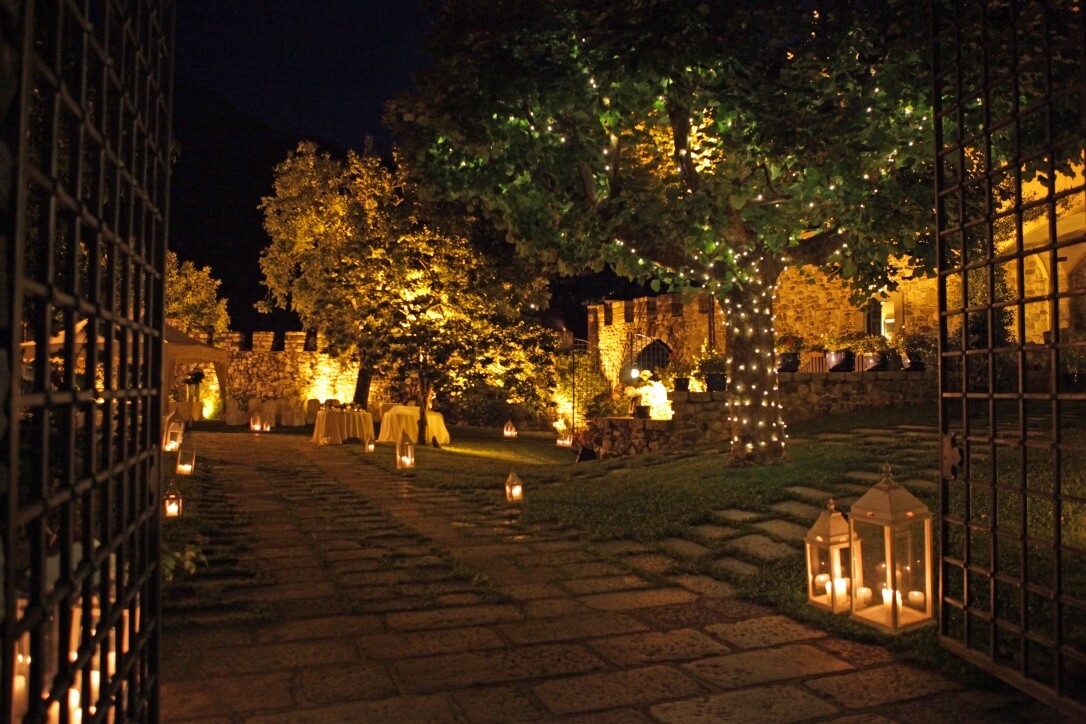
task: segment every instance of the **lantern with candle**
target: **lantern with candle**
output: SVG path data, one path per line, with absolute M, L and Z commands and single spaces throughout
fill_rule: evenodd
M 890 634 L 933 623 L 931 562 L 932 548 L 931 514 L 926 505 L 893 480 L 889 463 L 882 468 L 883 479 L 852 505 L 849 518 L 850 532 L 854 541 L 852 553 L 852 617 Z
M 828 610 L 834 614 L 850 610 L 851 582 L 850 578 L 849 555 L 852 540 L 848 521 L 836 508 L 832 498 L 806 536 L 808 600 L 814 606 Z
M 395 449 L 396 461 L 396 468 L 402 470 L 410 470 L 414 468 L 415 464 L 415 455 L 414 446 L 405 431 L 401 436 L 400 441 L 396 443 Z
M 179 450 L 183 439 L 183 425 L 179 422 L 171 422 L 168 426 L 163 444 L 163 450 L 166 452 L 175 452 Z
M 259 432 L 263 431 L 263 425 L 261 417 L 259 414 L 253 414 L 250 418 L 250 430 L 254 432 Z
M 514 424 L 511 420 L 507 420 L 504 424 L 503 429 L 503 437 L 508 440 L 509 439 L 515 439 L 517 436 L 517 430 Z
M 522 482 L 514 471 L 511 470 L 505 482 L 505 490 L 506 502 L 513 503 L 521 502 L 523 499 L 523 486 Z
M 183 499 L 180 491 L 175 482 L 170 482 L 163 496 L 163 513 L 165 518 L 176 518 L 181 516 L 183 507 Z
M 372 437 L 368 437 L 363 440 L 363 449 L 365 453 L 371 453 L 375 452 L 376 446 L 375 441 Z
M 572 434 L 567 433 L 558 437 L 556 441 L 557 446 L 562 447 L 571 448 L 573 443 L 573 439 Z
M 179 475 L 191 475 L 194 469 L 195 465 L 196 452 L 194 447 L 188 447 L 179 449 L 176 467 L 176 473 Z

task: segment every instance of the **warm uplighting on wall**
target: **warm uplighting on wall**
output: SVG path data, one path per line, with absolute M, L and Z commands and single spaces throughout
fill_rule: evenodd
M 325 355 L 314 355 L 314 361 L 307 366 L 312 375 L 311 381 L 304 393 L 304 398 L 322 400 L 333 399 L 346 400 L 353 399 L 356 374 L 345 361 Z

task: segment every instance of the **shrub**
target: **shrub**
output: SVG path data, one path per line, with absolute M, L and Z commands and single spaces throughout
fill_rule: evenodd
M 778 354 L 793 354 L 801 352 L 805 346 L 805 341 L 803 337 L 794 333 L 784 333 L 777 335 L 775 349 Z
M 889 352 L 891 348 L 890 342 L 883 335 L 868 335 L 859 339 L 854 346 L 855 351 L 866 354 L 877 354 Z
M 855 350 L 858 343 L 865 335 L 856 331 L 837 330 L 828 332 L 821 337 L 821 346 L 824 351 L 832 353 Z

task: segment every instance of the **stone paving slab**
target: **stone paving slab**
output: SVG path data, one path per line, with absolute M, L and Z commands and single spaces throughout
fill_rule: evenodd
M 291 690 L 292 673 L 284 671 L 242 676 L 225 676 L 206 678 L 187 678 L 164 683 L 162 689 L 162 715 L 164 720 L 201 719 L 241 712 L 291 707 L 296 705 Z
M 516 606 L 499 604 L 433 610 L 405 612 L 389 614 L 386 618 L 387 625 L 394 630 L 407 631 L 414 630 L 461 627 L 523 619 L 523 613 Z
M 802 526 L 791 522 L 778 519 L 773 519 L 753 524 L 754 527 L 764 531 L 777 538 L 785 540 L 801 542 L 805 540 L 806 535 L 810 526 Z
M 501 630 L 510 641 L 519 644 L 532 644 L 553 642 L 598 636 L 644 631 L 647 627 L 636 619 L 624 614 L 609 612 L 591 611 L 577 615 L 500 625 Z
M 900 664 L 893 664 L 880 668 L 862 670 L 837 676 L 830 676 L 808 682 L 807 686 L 842 706 L 853 709 L 860 709 L 894 703 L 927 695 L 944 692 L 957 688 L 953 682 L 931 673 Z
M 694 681 L 674 669 L 662 666 L 651 666 L 645 668 L 599 673 L 547 682 L 534 687 L 533 692 L 552 712 L 558 715 L 607 709 L 622 706 L 635 706 L 702 693 L 703 689 Z
M 713 563 L 713 566 L 734 575 L 741 576 L 747 576 L 757 574 L 760 570 L 758 567 L 745 561 L 730 557 L 717 558 Z
M 571 594 L 578 595 L 644 588 L 648 587 L 652 584 L 637 576 L 631 575 L 621 575 L 596 578 L 573 579 L 562 582 L 562 586 Z
M 606 593 L 583 596 L 577 599 L 589 607 L 607 611 L 620 611 L 661 606 L 678 603 L 684 603 L 697 600 L 698 596 L 690 591 L 680 588 L 660 588 L 646 590 Z
M 783 489 L 795 496 L 820 504 L 824 504 L 828 499 L 832 497 L 832 494 L 823 490 L 806 486 L 790 486 Z
M 303 669 L 298 684 L 304 703 L 327 704 L 350 700 L 378 700 L 394 696 L 399 693 L 384 665 L 374 664 L 336 666 Z
M 358 654 L 352 642 L 344 639 L 319 639 L 233 648 L 218 651 L 213 655 L 205 656 L 201 662 L 201 670 L 212 677 L 227 674 L 262 673 L 280 669 L 315 666 L 326 664 L 350 664 L 358 661 Z
M 722 722 L 764 722 L 768 724 L 804 721 L 832 715 L 838 711 L 832 705 L 797 686 L 773 686 L 749 689 L 653 706 L 650 710 L 651 715 L 659 721 L 671 724 L 718 724 Z
M 525 722 L 541 720 L 544 715 L 530 698 L 514 687 L 503 686 L 478 689 L 467 689 L 453 694 L 454 699 L 470 724 L 503 724 L 507 722 Z
M 757 684 L 808 677 L 851 669 L 849 664 L 812 646 L 800 644 L 767 649 L 754 649 L 739 653 L 715 657 L 683 665 L 683 669 L 695 676 L 724 688 L 737 688 Z M 842 682 L 838 688 L 845 689 L 848 683 Z
M 364 722 L 402 722 L 413 721 L 444 722 L 455 721 L 457 717 L 454 707 L 442 696 L 400 696 L 373 702 L 355 702 L 274 714 L 259 715 L 246 719 L 246 724 L 297 724 L 301 722 L 324 722 L 341 721 Z
M 735 589 L 729 584 L 707 575 L 686 574 L 674 576 L 669 576 L 668 580 L 702 596 L 713 598 L 729 598 L 735 596 Z
M 728 653 L 728 647 L 698 631 L 691 629 L 678 629 L 666 632 L 647 632 L 592 640 L 589 645 L 602 656 L 619 666 L 627 666 L 674 661 L 690 660 Z
M 626 556 L 622 558 L 622 562 L 634 568 L 650 574 L 661 574 L 666 573 L 676 568 L 678 564 L 674 559 L 664 555 L 656 553 L 649 553 L 645 554 L 638 554 Z
M 542 645 L 445 655 L 397 661 L 391 665 L 393 675 L 405 693 L 419 693 L 537 678 L 577 674 L 603 668 L 604 664 L 581 646 L 570 644 L 546 644 Z
M 687 529 L 691 535 L 702 540 L 711 542 L 721 540 L 732 537 L 738 534 L 738 530 L 735 527 L 706 524 L 691 527 Z
M 503 647 L 505 642 L 491 629 L 482 627 L 392 633 L 361 636 L 356 639 L 356 644 L 363 655 L 370 659 L 390 660 Z
M 903 480 L 899 481 L 904 487 L 923 491 L 934 491 L 938 490 L 939 486 L 935 481 L 929 479 L 913 478 Z
M 649 547 L 642 543 L 629 540 L 617 540 L 591 543 L 592 548 L 605 555 L 624 555 L 632 553 L 642 553 L 652 551 Z
M 620 575 L 626 572 L 622 569 L 607 562 L 592 561 L 594 562 L 588 562 L 568 564 L 560 566 L 560 572 L 563 577 L 572 579 L 579 578 L 593 578 Z
M 790 515 L 803 520 L 809 520 L 812 524 L 819 516 L 825 508 L 797 501 L 791 500 L 769 506 L 773 510 Z
M 751 534 L 728 542 L 727 547 L 733 550 L 739 551 L 763 560 L 774 561 L 794 555 L 797 551 L 787 544 L 775 541 L 763 535 Z
M 744 522 L 762 517 L 762 513 L 738 509 L 726 509 L 711 512 L 711 516 L 716 519 L 728 522 Z
M 681 538 L 666 538 L 658 542 L 659 546 L 669 553 L 686 558 L 703 558 L 711 553 L 710 549 L 700 544 Z
M 531 619 L 535 618 L 540 619 L 587 613 L 591 610 L 576 600 L 567 596 L 535 600 L 524 602 L 523 607 L 526 618 Z
M 740 648 L 746 649 L 771 646 L 779 644 L 824 637 L 826 632 L 811 628 L 782 615 L 756 617 L 739 622 L 718 624 L 705 627 L 707 631 Z
M 862 481 L 872 483 L 876 483 L 882 480 L 882 474 L 878 472 L 868 471 L 851 471 L 845 473 L 845 477 L 849 479 Z

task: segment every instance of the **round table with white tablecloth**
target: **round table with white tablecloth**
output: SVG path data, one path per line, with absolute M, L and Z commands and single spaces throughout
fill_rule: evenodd
M 320 410 L 317 414 L 313 433 L 312 442 L 320 444 L 342 444 L 346 439 L 355 438 L 362 440 L 373 439 L 374 435 L 374 425 L 372 415 L 367 411 L 337 410 Z
M 419 412 L 419 408 L 415 406 L 400 405 L 392 408 L 382 416 L 380 431 L 379 442 L 399 442 L 402 435 L 406 431 L 410 442 L 417 443 Z M 441 414 L 432 410 L 427 410 L 426 415 L 427 433 L 428 441 L 436 438 L 437 442 L 442 445 L 450 443 L 451 439 Z

